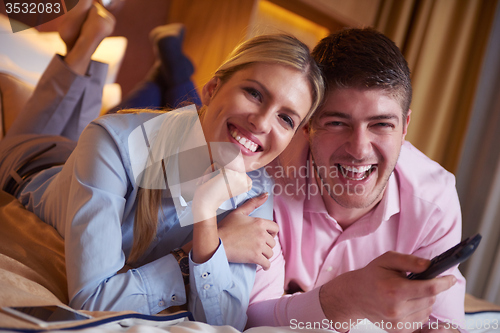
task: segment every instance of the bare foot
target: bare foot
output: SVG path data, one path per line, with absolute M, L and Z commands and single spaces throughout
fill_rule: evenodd
M 113 15 L 97 2 L 94 2 L 93 6 L 91 7 L 85 20 L 83 23 L 78 39 L 84 39 L 91 43 L 97 47 L 103 39 L 109 36 L 113 32 L 115 25 L 116 21 Z
M 67 51 L 68 52 L 72 49 L 77 40 L 80 33 L 81 28 L 87 16 L 88 12 L 92 5 L 93 0 L 79 0 L 76 6 L 65 14 L 61 23 L 58 29 L 59 35 L 66 45 Z
M 74 72 L 81 75 L 85 73 L 90 62 L 92 54 L 93 54 L 103 39 L 109 36 L 113 31 L 115 24 L 115 19 L 103 6 L 96 2 L 94 2 L 89 11 L 81 27 L 80 32 L 74 45 L 68 52 L 65 58 L 65 61 Z

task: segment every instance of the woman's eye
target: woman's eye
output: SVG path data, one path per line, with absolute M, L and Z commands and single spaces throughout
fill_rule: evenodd
M 285 114 L 283 114 L 279 116 L 291 129 L 294 129 L 294 123 L 293 119 L 289 116 Z
M 244 90 L 253 98 L 258 99 L 256 100 L 262 101 L 262 97 L 261 93 L 257 90 L 253 88 L 245 88 Z

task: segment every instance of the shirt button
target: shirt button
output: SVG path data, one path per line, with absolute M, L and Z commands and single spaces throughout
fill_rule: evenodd
M 171 300 L 171 301 L 175 302 L 177 299 L 176 295 L 172 295 Z
M 329 266 L 326 270 L 329 272 L 333 270 L 333 267 L 331 266 Z
M 163 307 L 165 304 L 166 303 L 162 300 L 161 299 L 158 303 L 158 306 Z
M 202 277 L 202 278 L 206 279 L 209 275 L 209 273 L 205 272 L 201 275 Z
M 210 289 L 210 285 L 208 284 L 206 284 L 202 287 L 206 290 Z

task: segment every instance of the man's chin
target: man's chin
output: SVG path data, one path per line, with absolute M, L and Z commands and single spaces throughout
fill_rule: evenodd
M 374 200 L 370 200 L 364 197 L 359 198 L 355 198 L 333 197 L 333 200 L 339 205 L 344 208 L 351 209 L 364 209 L 369 207 L 373 204 Z
M 351 209 L 364 209 L 369 208 L 375 205 L 381 199 L 381 195 L 375 194 L 373 190 L 368 193 L 366 191 L 356 194 L 356 192 L 347 192 L 340 195 L 334 193 L 330 193 L 331 198 L 340 206 L 344 208 Z

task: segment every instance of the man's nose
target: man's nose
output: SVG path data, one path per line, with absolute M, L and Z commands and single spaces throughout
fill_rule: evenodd
M 369 134 L 367 130 L 361 127 L 359 128 L 355 128 L 350 135 L 346 150 L 354 159 L 358 160 L 362 160 L 370 155 L 372 147 L 371 146 L 371 142 Z

